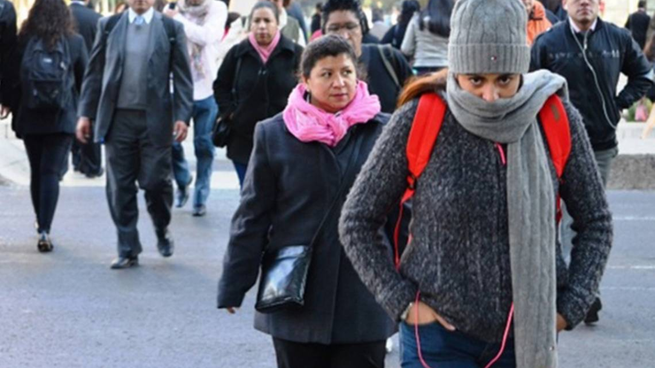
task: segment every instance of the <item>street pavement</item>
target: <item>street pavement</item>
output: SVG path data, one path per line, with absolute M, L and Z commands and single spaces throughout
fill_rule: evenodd
M 0 331 L 0 368 L 39 367 L 87 368 L 92 367 L 176 368 L 185 367 L 276 367 L 270 338 L 252 328 L 254 292 L 249 293 L 241 310 L 233 316 L 215 308 L 217 281 L 221 272 L 221 261 L 228 237 L 230 218 L 238 203 L 238 190 L 214 190 L 210 198 L 208 216 L 193 219 L 190 207 L 175 211 L 171 230 L 176 240 L 176 253 L 171 259 L 163 259 L 156 251 L 154 234 L 141 197 L 141 220 L 139 226 L 144 247 L 140 267 L 122 271 L 109 270 L 109 263 L 115 255 L 115 233 L 110 219 L 103 187 L 63 187 L 53 230 L 56 251 L 50 254 L 37 253 L 34 220 L 27 187 L 15 186 L 0 186 Z M 560 335 L 560 368 L 651 368 L 655 361 L 655 192 L 610 192 L 609 197 L 615 217 L 615 245 L 601 290 L 604 304 L 600 323 L 594 327 L 582 326 Z M 387 367 L 399 368 L 397 346 L 387 360 Z

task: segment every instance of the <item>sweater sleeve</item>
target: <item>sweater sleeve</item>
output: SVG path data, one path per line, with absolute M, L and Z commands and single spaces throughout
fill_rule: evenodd
M 613 239 L 612 218 L 596 162 L 580 114 L 569 102 L 565 104 L 570 123 L 572 150 L 562 177 L 563 181 L 560 188 L 560 193 L 573 220 L 573 230 L 577 231 L 574 238 L 567 286 L 558 291 L 557 309 L 567 322 L 569 330 L 573 328 L 582 321 L 595 298 L 608 258 Z
M 405 154 L 407 141 L 418 102 L 414 101 L 400 108 L 392 117 L 389 124 L 382 133 L 356 181 L 343 208 L 339 225 L 340 238 L 349 259 L 362 280 L 389 315 L 395 320 L 399 320 L 402 313 L 413 300 L 417 291 L 417 285 L 407 279 L 395 269 L 392 257 L 380 234 L 388 214 L 398 202 L 406 187 L 407 167 L 408 163 Z

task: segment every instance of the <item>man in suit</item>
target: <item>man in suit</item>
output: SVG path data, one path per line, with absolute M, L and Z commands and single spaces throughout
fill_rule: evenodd
M 193 104 L 193 82 L 187 54 L 187 43 L 182 24 L 164 16 L 153 9 L 154 0 L 128 0 L 131 9 L 121 14 L 101 19 L 85 77 L 80 102 L 77 138 L 85 144 L 90 138 L 93 118 L 95 141 L 106 143 L 107 194 L 110 211 L 118 232 L 118 258 L 111 263 L 111 269 L 121 269 L 138 265 L 138 256 L 142 249 L 137 228 L 138 211 L 137 200 L 138 184 L 145 192 L 147 207 L 153 222 L 158 241 L 157 246 L 161 256 L 168 257 L 173 254 L 174 244 L 168 228 L 171 218 L 171 207 L 173 200 L 173 189 L 171 179 L 172 140 L 183 141 L 186 137 Z
M 102 163 L 101 144 L 90 142 L 86 144 L 81 144 L 74 142 L 72 149 L 74 170 L 81 172 L 90 178 L 101 176 L 103 172 Z M 83 38 L 88 51 L 92 49 L 96 33 L 97 23 L 102 16 L 87 6 L 90 0 L 73 0 L 70 5 L 70 9 L 76 25 L 76 30 Z

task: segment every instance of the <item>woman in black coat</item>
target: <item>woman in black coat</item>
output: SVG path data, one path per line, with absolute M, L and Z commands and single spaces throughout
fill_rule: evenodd
M 18 44 L 16 52 L 12 57 L 12 75 L 16 78 L 13 82 L 16 98 L 11 105 L 14 116 L 13 126 L 18 136 L 23 138 L 29 160 L 31 172 L 31 196 L 36 215 L 39 238 L 37 246 L 40 252 L 49 252 L 54 248 L 49 236 L 59 194 L 59 185 L 60 175 L 65 165 L 75 132 L 77 102 L 88 57 L 83 38 L 75 33 L 73 21 L 69 9 L 62 0 L 36 0 L 19 34 Z M 44 81 L 53 77 L 41 75 L 45 71 L 52 72 L 60 81 L 53 86 L 43 87 Z M 64 71 L 59 73 L 49 66 L 55 63 Z
M 214 86 L 215 96 L 222 119 L 229 119 L 231 130 L 227 146 L 227 157 L 232 160 L 242 185 L 248 163 L 253 146 L 253 135 L 256 123 L 279 113 L 285 108 L 288 95 L 297 83 L 296 73 L 302 51 L 301 47 L 282 35 L 278 29 L 279 15 L 277 7 L 268 1 L 262 1 L 254 6 L 250 16 L 252 20 L 250 37 L 232 48 L 228 53 L 219 70 Z
M 348 42 L 337 36 L 325 36 L 309 44 L 303 55 L 301 70 L 303 82 L 291 93 L 288 106 L 283 113 L 258 124 L 255 130 L 255 146 L 242 192 L 242 200 L 232 222 L 231 236 L 224 260 L 223 274 L 219 283 L 218 307 L 233 313 L 240 307 L 246 293 L 256 282 L 262 260 L 290 245 L 309 245 L 320 227 L 313 249 L 304 298 L 304 305 L 299 309 L 289 309 L 267 314 L 256 313 L 255 328 L 273 337 L 279 367 L 287 368 L 306 367 L 363 368 L 384 367 L 385 340 L 395 332 L 395 326 L 362 283 L 344 253 L 337 232 L 337 220 L 348 191 L 389 117 L 381 111 L 379 98 L 368 93 L 366 84 L 357 78 L 357 56 Z

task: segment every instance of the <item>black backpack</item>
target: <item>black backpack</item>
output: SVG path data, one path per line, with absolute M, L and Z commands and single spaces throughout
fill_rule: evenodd
M 39 110 L 62 110 L 69 106 L 69 101 L 73 98 L 72 91 L 74 84 L 69 46 L 67 38 L 61 38 L 50 51 L 41 39 L 34 37 L 28 43 L 22 60 L 21 67 L 23 103 L 28 109 Z

